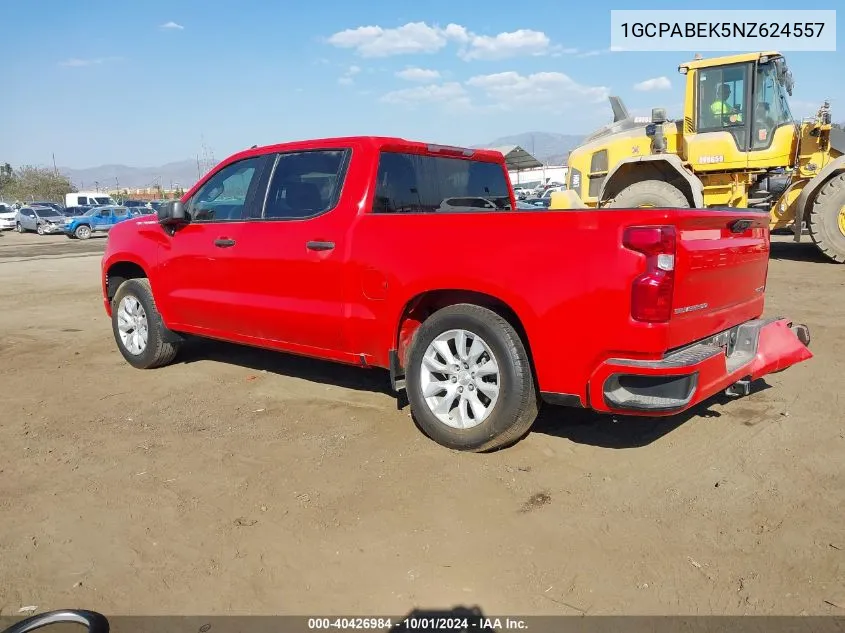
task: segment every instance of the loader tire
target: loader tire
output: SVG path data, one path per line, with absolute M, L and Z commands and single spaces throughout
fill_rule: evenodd
M 690 208 L 690 204 L 683 193 L 675 187 L 665 182 L 654 180 L 648 180 L 635 183 L 622 190 L 606 208 L 641 208 L 645 207 L 664 208 Z
M 845 263 L 845 172 L 836 176 L 826 183 L 815 198 L 809 214 L 808 228 L 812 240 L 823 254 L 835 263 Z

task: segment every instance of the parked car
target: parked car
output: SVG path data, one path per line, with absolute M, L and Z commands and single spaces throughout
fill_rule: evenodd
M 39 207 L 50 207 L 60 212 L 62 211 L 63 207 L 62 205 L 54 202 L 42 201 L 37 202 L 31 202 L 26 206 L 34 207 L 38 206 Z
M 0 231 L 14 229 L 16 225 L 16 212 L 11 205 L 4 203 L 0 203 Z
M 154 200 L 149 202 L 150 207 L 152 208 L 154 212 L 157 212 L 158 210 L 164 202 L 167 202 L 164 200 Z
M 508 208 L 510 208 L 511 202 L 510 196 L 503 196 L 495 199 L 476 197 L 454 197 L 446 198 L 440 203 L 439 210 L 469 211 L 485 209 L 493 211 Z
M 762 318 L 770 246 L 767 215 L 749 209 L 579 209 L 561 213 L 513 211 L 515 203 L 503 157 L 499 152 L 429 145 L 395 138 L 353 137 L 255 147 L 227 158 L 199 181 L 181 200 L 161 206 L 155 220 L 143 217 L 113 226 L 102 260 L 101 280 L 104 304 L 120 354 L 135 368 L 153 368 L 173 362 L 186 333 L 389 371 L 394 390 L 406 392 L 413 417 L 429 437 L 452 449 L 481 451 L 514 443 L 532 427 L 540 401 L 616 414 L 658 416 L 679 413 L 721 392 L 747 394 L 753 380 L 811 358 L 808 329 L 783 318 Z M 459 212 L 440 206 L 444 197 L 509 199 L 508 209 Z
M 104 192 L 88 191 L 78 191 L 80 192 L 68 193 L 65 197 L 65 206 L 98 206 L 115 205 L 116 201 Z
M 90 238 L 93 233 L 110 231 L 117 223 L 142 215 L 136 211 L 122 206 L 103 206 L 92 208 L 80 216 L 68 218 L 64 226 L 64 231 L 69 238 L 86 239 Z
M 142 208 L 147 207 L 148 203 L 144 201 L 138 200 L 126 200 L 122 202 L 122 206 L 129 208 Z
M 65 216 L 51 206 L 32 206 L 28 205 L 22 207 L 17 211 L 16 218 L 16 230 L 20 233 L 31 231 L 36 231 L 39 235 L 61 233 L 64 228 Z
M 533 197 L 525 199 L 524 202 L 528 203 L 541 208 L 548 209 L 552 198 Z
M 543 208 L 541 205 L 533 204 L 525 200 L 518 200 L 516 204 L 516 209 L 531 210 L 535 210 Z
M 73 206 L 71 207 L 67 207 L 62 210 L 63 215 L 66 217 L 74 217 L 82 215 L 92 208 L 88 206 Z

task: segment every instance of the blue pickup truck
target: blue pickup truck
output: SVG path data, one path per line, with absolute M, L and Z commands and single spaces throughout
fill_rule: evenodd
M 64 230 L 68 238 L 89 239 L 95 232 L 108 232 L 116 223 L 142 215 L 137 210 L 121 206 L 102 206 L 92 208 L 83 214 L 78 216 L 66 218 Z

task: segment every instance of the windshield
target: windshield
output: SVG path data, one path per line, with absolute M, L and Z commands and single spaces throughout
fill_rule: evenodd
M 44 207 L 46 208 L 36 209 L 37 214 L 41 217 L 56 216 L 62 215 L 56 210 L 50 207 Z
M 756 149 L 768 147 L 775 130 L 782 125 L 795 123 L 789 106 L 786 88 L 781 80 L 782 74 L 777 63 L 773 61 L 768 63 L 758 65 L 755 78 L 753 104 L 753 134 L 752 147 Z
M 92 216 L 97 215 L 100 211 L 101 210 L 97 208 L 93 208 L 88 210 L 82 215 L 87 216 Z

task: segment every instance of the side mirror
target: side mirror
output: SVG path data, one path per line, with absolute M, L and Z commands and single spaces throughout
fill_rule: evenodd
M 661 108 L 653 108 L 652 110 L 651 119 L 652 123 L 662 123 L 667 121 L 667 114 L 665 109 Z
M 162 204 L 157 212 L 158 221 L 163 226 L 167 226 L 174 227 L 180 225 L 187 224 L 188 220 L 186 215 L 184 205 L 178 200 L 166 202 Z

